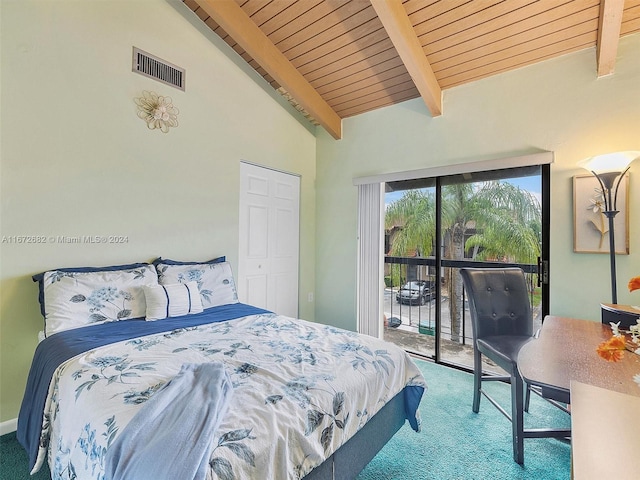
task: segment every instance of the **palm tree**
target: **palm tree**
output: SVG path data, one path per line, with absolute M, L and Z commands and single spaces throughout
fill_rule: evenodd
M 474 246 L 477 258 L 519 262 L 530 262 L 539 254 L 541 225 L 539 202 L 529 193 L 505 182 L 492 181 L 481 184 L 464 183 L 444 186 L 442 190 L 442 221 L 444 257 L 453 260 L 464 260 L 464 251 Z M 385 228 L 400 227 L 394 237 L 391 253 L 397 256 L 405 256 L 414 250 L 421 256 L 430 254 L 434 243 L 435 227 L 434 194 L 418 190 L 406 191 L 403 197 L 389 206 L 385 218 Z M 445 284 L 448 292 L 451 327 L 451 341 L 461 342 L 462 310 L 462 281 L 456 269 L 450 268 L 445 271 Z
M 468 229 L 473 225 L 477 227 L 477 223 L 473 224 L 475 214 L 481 210 L 475 201 L 472 184 L 467 183 L 463 184 L 454 184 L 443 187 L 442 192 L 443 199 L 442 218 L 444 257 L 453 260 L 464 260 L 465 244 L 464 240 Z M 461 343 L 462 309 L 461 301 L 463 294 L 462 282 L 456 270 L 448 267 L 445 271 L 445 284 L 448 294 L 451 330 L 450 337 L 453 342 Z
M 390 235 L 390 255 L 405 257 L 411 255 L 422 257 L 431 255 L 435 241 L 435 200 L 433 194 L 425 190 L 407 190 L 400 199 L 390 204 L 385 213 L 385 229 Z M 400 265 L 392 263 L 391 268 L 392 285 L 402 283 Z
M 475 195 L 477 203 L 482 207 L 474 215 L 482 228 L 467 240 L 465 245 L 467 249 L 473 247 L 482 248 L 476 258 L 484 260 L 491 259 L 520 263 L 531 263 L 540 253 L 540 248 L 542 231 L 541 218 L 541 208 L 537 199 L 530 193 L 508 183 L 488 182 Z
M 391 254 L 396 255 L 405 255 L 412 251 L 416 251 L 418 256 L 429 255 L 432 251 L 435 235 L 435 200 L 433 194 L 425 190 L 407 190 L 400 199 L 390 204 L 385 213 L 385 230 L 390 231 L 395 227 L 400 227 L 400 234 L 395 237 L 391 246 Z

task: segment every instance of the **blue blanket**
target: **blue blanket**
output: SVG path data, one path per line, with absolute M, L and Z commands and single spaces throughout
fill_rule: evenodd
M 184 364 L 178 375 L 152 396 L 127 425 L 106 452 L 105 480 L 158 479 L 204 480 L 213 447 L 212 437 L 227 410 L 232 391 L 231 380 L 221 361 L 201 364 Z
M 30 470 L 35 464 L 37 457 L 43 420 L 43 412 L 50 382 L 57 367 L 65 361 L 79 354 L 97 347 L 150 334 L 198 325 L 229 320 L 255 314 L 270 313 L 265 310 L 241 303 L 237 303 L 208 309 L 199 314 L 170 318 L 153 322 L 147 322 L 143 320 L 132 320 L 113 322 L 60 332 L 47 338 L 40 343 L 35 351 L 18 419 L 17 438 L 28 454 Z

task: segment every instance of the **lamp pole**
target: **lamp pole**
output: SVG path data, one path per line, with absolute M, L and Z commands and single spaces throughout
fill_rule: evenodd
M 602 213 L 608 218 L 609 226 L 609 240 L 610 262 L 611 283 L 612 297 L 612 304 L 617 304 L 616 258 L 615 245 L 614 223 L 614 219 L 618 211 L 615 210 L 611 211 L 606 211 Z
M 587 158 L 579 162 L 578 165 L 591 172 L 599 182 L 604 200 L 604 210 L 601 212 L 608 218 L 609 228 L 609 247 L 611 280 L 612 300 L 613 304 L 617 304 L 616 267 L 616 251 L 614 225 L 614 218 L 618 212 L 616 206 L 619 187 L 622 180 L 629 169 L 631 164 L 640 157 L 640 150 L 636 151 L 622 151 L 599 155 Z
M 597 179 L 602 189 L 605 206 L 603 213 L 608 219 L 609 227 L 609 244 L 612 302 L 617 305 L 616 255 L 614 223 L 614 219 L 618 212 L 616 209 L 618 189 L 622 179 L 630 167 L 627 167 L 622 173 L 618 172 L 609 172 L 597 174 L 594 170 L 592 173 Z M 616 177 L 618 180 L 613 188 Z

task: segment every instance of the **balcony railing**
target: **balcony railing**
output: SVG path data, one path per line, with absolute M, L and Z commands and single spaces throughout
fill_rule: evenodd
M 400 328 L 418 335 L 428 335 L 436 337 L 432 349 L 440 349 L 440 340 L 454 344 L 471 346 L 472 342 L 471 320 L 459 272 L 460 267 L 508 267 L 513 266 L 522 268 L 528 278 L 534 315 L 534 329 L 541 325 L 541 316 L 536 286 L 538 266 L 534 264 L 527 264 L 496 262 L 486 262 L 467 260 L 452 260 L 442 259 L 440 273 L 436 274 L 435 258 L 385 256 L 385 283 L 384 312 L 389 326 L 394 327 L 400 322 Z M 451 329 L 451 306 L 448 292 L 454 275 L 459 277 L 459 299 L 454 307 L 460 310 L 460 320 L 456 328 Z M 411 297 L 407 295 L 400 295 L 400 288 L 408 281 L 425 282 L 430 289 L 428 293 Z M 435 358 L 435 352 L 419 352 Z M 440 335 L 436 336 L 437 331 Z

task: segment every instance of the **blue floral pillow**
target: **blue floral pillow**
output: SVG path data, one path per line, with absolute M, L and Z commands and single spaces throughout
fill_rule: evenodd
M 90 325 L 136 318 L 144 318 L 146 313 L 146 305 L 143 287 L 158 284 L 157 275 L 153 265 L 140 264 L 131 268 L 104 270 L 76 271 L 72 269 L 50 270 L 33 278 L 41 283 L 42 304 L 45 321 L 45 335 L 49 336 L 58 332 Z
M 160 284 L 165 285 L 195 281 L 200 292 L 203 309 L 226 304 L 239 303 L 234 279 L 230 264 L 225 261 L 215 261 L 201 263 L 187 262 L 180 262 L 166 263 L 159 259 L 154 262 L 156 267 Z

